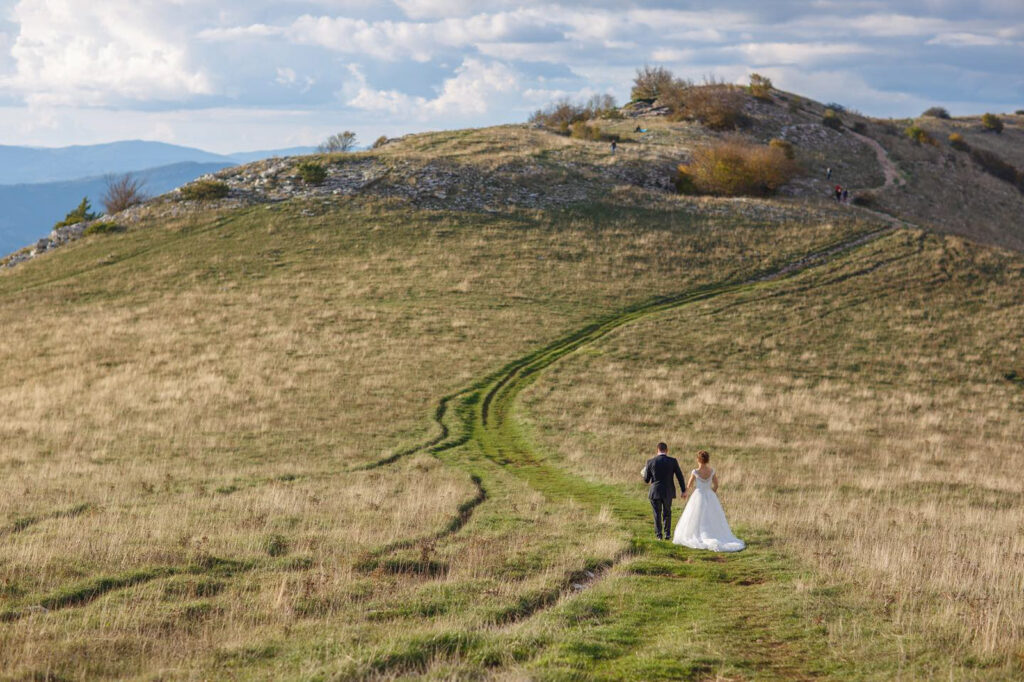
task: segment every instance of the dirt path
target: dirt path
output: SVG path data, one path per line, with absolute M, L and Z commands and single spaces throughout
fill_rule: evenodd
M 885 189 L 895 186 L 901 186 L 905 183 L 897 168 L 890 159 L 887 151 L 875 140 L 859 133 L 849 130 L 849 134 L 871 147 L 874 151 L 879 164 L 884 172 L 885 180 L 883 186 L 875 189 Z

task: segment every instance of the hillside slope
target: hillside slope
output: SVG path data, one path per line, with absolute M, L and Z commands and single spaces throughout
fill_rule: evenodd
M 35 184 L 0 185 L 0 205 L 5 206 L 0 218 L 0 253 L 6 254 L 32 243 L 48 234 L 54 224 L 62 219 L 86 196 L 96 211 L 102 211 L 102 200 L 107 190 L 107 177 L 93 177 L 75 180 Z M 144 183 L 143 191 L 149 194 L 163 194 L 206 174 L 213 173 L 233 164 L 227 162 L 205 163 L 185 162 L 137 171 L 133 175 Z
M 521 125 L 410 136 L 365 153 L 316 157 L 328 171 L 322 185 L 302 182 L 295 157 L 219 171 L 227 198 L 194 202 L 175 192 L 114 218 L 124 231 L 86 236 L 0 271 L 0 622 L 0 675 L 17 679 L 396 679 L 610 679 L 1003 679 L 1023 675 L 1022 582 L 1024 371 L 1022 254 L 912 227 L 887 214 L 829 201 L 813 165 L 827 160 L 852 187 L 897 197 L 871 144 L 846 133 L 822 133 L 780 105 L 754 104 L 767 112 L 747 135 L 826 140 L 797 150 L 810 169 L 777 199 L 686 198 L 671 191 L 675 165 L 712 134 L 693 124 L 654 119 L 606 123 L 625 138 L 618 150 Z M 657 441 L 666 439 L 685 467 L 698 446 L 712 450 L 727 512 L 749 549 L 739 555 L 712 555 L 653 541 L 640 467 Z M 878 137 L 894 157 L 900 143 Z

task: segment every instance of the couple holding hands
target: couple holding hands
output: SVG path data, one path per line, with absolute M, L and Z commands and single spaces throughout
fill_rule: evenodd
M 658 455 L 648 460 L 642 471 L 644 481 L 650 484 L 649 497 L 653 510 L 656 535 L 658 539 L 671 539 L 673 543 L 692 548 L 723 552 L 739 551 L 745 548 L 745 543 L 733 535 L 717 495 L 718 479 L 715 470 L 709 466 L 710 454 L 703 450 L 697 453 L 696 462 L 698 466 L 690 472 L 689 484 L 685 483 L 678 461 L 668 455 L 668 446 L 664 443 L 658 443 Z M 672 501 L 676 496 L 676 488 L 673 478 L 678 480 L 683 497 L 687 502 L 675 531 L 671 532 L 671 513 Z

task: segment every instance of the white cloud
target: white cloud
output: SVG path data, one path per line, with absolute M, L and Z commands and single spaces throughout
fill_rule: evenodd
M 981 35 L 973 33 L 960 32 L 956 33 L 946 33 L 936 36 L 927 42 L 931 45 L 942 45 L 952 47 L 981 47 L 1007 45 L 1012 44 L 1011 42 L 992 35 Z
M 20 28 L 10 52 L 14 63 L 13 71 L 0 80 L 2 87 L 21 93 L 32 103 L 71 103 L 98 105 L 114 101 L 176 100 L 214 92 L 213 82 L 205 69 L 192 64 L 181 36 L 175 36 L 174 23 L 165 3 L 154 0 L 107 0 L 95 3 L 82 3 L 71 0 L 21 0 L 12 10 L 11 19 Z M 179 12 L 189 11 L 187 7 L 174 8 Z M 178 0 L 180 5 L 191 4 L 186 0 Z
M 827 43 L 817 42 L 813 43 L 774 42 L 770 43 L 749 43 L 738 45 L 732 48 L 742 54 L 754 65 L 773 64 L 809 64 L 815 61 L 830 57 L 846 56 L 869 53 L 876 51 L 864 44 L 844 43 Z
M 53 123 L 47 135 L 62 135 L 67 142 L 91 139 L 85 125 L 110 130 L 102 121 L 117 106 L 116 119 L 138 121 L 122 133 L 189 141 L 188 120 L 204 120 L 203 129 L 238 140 L 232 147 L 246 148 L 251 131 L 286 135 L 290 112 L 307 111 L 304 130 L 321 138 L 339 118 L 388 135 L 406 130 L 522 120 L 525 112 L 561 96 L 578 97 L 597 92 L 626 96 L 637 65 L 664 64 L 680 76 L 698 80 L 707 73 L 742 81 L 752 69 L 767 73 L 781 86 L 822 100 L 835 99 L 876 114 L 915 114 L 921 104 L 979 101 L 979 108 L 1006 108 L 990 99 L 1017 94 L 1022 83 L 1011 58 L 1024 40 L 1024 5 L 1021 0 L 977 0 L 969 9 L 955 0 L 816 0 L 812 3 L 721 0 L 717 3 L 669 3 L 664 0 L 553 2 L 538 0 L 131 0 L 0 0 L 0 104 L 18 102 L 30 106 L 5 110 L 5 122 L 22 110 L 22 124 L 4 128 L 12 138 L 0 142 L 24 142 L 17 131 Z M 885 68 L 878 56 L 898 54 L 900 70 Z M 235 127 L 220 117 L 227 110 L 240 115 Z M 167 127 L 154 124 L 162 114 L 171 122 Z M 218 147 L 229 143 L 211 134 Z
M 463 18 L 449 18 L 438 21 L 418 22 L 384 20 L 372 21 L 344 16 L 323 16 L 302 15 L 286 26 L 269 26 L 264 24 L 208 29 L 200 32 L 199 37 L 206 40 L 230 42 L 238 39 L 282 36 L 293 43 L 320 47 L 346 54 L 366 56 L 385 61 L 396 61 L 404 59 L 427 62 L 444 50 L 473 48 L 482 44 L 498 42 L 527 42 L 561 39 L 562 35 L 546 24 L 544 20 L 527 11 L 516 11 L 491 14 L 479 14 Z
M 510 99 L 516 102 L 522 101 L 517 97 L 523 90 L 520 74 L 498 62 L 486 62 L 475 59 L 466 59 L 456 71 L 455 76 L 446 80 L 436 98 L 413 97 L 394 90 L 375 90 L 364 83 L 346 104 L 358 109 L 385 113 L 392 116 L 405 116 L 420 120 L 447 118 L 460 120 L 477 115 L 484 115 L 507 104 Z

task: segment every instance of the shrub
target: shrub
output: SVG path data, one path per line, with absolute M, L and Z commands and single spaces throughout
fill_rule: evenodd
M 270 557 L 278 557 L 287 554 L 288 550 L 288 543 L 285 537 L 279 534 L 273 534 L 266 538 L 263 543 L 263 549 Z
M 575 123 L 602 117 L 611 118 L 622 117 L 618 111 L 614 97 L 610 95 L 594 95 L 582 105 L 563 98 L 554 102 L 547 107 L 536 111 L 529 117 L 529 122 L 557 130 L 564 133 L 568 133 Z
M 351 131 L 345 131 L 331 136 L 318 146 L 318 150 L 322 153 L 349 152 L 356 146 L 356 134 Z
M 389 140 L 386 136 L 382 135 L 377 138 L 374 142 L 371 147 L 373 149 L 377 149 L 387 144 Z
M 945 119 L 950 119 L 951 117 L 947 109 L 940 107 L 931 107 L 923 112 L 921 116 Z
M 304 183 L 314 185 L 322 184 L 327 177 L 327 170 L 322 164 L 310 161 L 305 161 L 300 163 L 296 166 L 296 170 Z
M 695 120 L 713 130 L 731 130 L 746 125 L 747 118 L 743 110 L 744 99 L 741 89 L 736 86 L 717 82 L 709 82 L 700 86 L 690 86 L 680 89 L 681 102 L 674 111 L 674 117 Z
M 778 147 L 754 145 L 738 140 L 727 140 L 695 149 L 690 164 L 680 168 L 676 179 L 677 187 L 691 181 L 695 189 L 702 193 L 724 196 L 764 196 L 772 193 L 791 179 L 796 173 L 796 164 Z
M 582 120 L 575 121 L 571 128 L 571 137 L 578 139 L 591 140 L 600 140 L 600 130 L 598 126 L 593 126 Z
M 937 147 L 937 143 L 928 131 L 916 125 L 910 125 L 904 131 L 905 135 L 911 140 L 917 144 L 929 144 Z
M 59 228 L 93 220 L 98 217 L 95 213 L 91 212 L 91 206 L 87 196 L 83 198 L 79 205 L 70 211 L 63 220 L 55 224 L 53 228 Z
M 867 125 L 862 121 L 855 121 L 852 127 L 853 131 L 859 134 L 864 134 L 867 130 Z
M 678 165 L 674 180 L 674 184 L 678 193 L 689 195 L 698 194 L 699 192 L 693 177 L 689 170 L 689 167 L 685 165 Z
M 563 132 L 568 132 L 571 125 L 577 121 L 585 120 L 587 116 L 586 112 L 582 106 L 574 103 L 567 99 L 561 99 L 549 105 L 545 108 L 536 110 L 528 119 L 529 123 L 537 124 Z
M 108 234 L 112 233 L 121 232 L 126 229 L 122 226 L 110 221 L 98 221 L 92 223 L 86 227 L 83 232 L 83 236 Z
M 863 191 L 853 196 L 850 202 L 854 205 L 869 208 L 873 207 L 877 205 L 877 198 L 871 191 Z
M 769 147 L 780 149 L 785 154 L 786 158 L 791 160 L 795 159 L 795 149 L 792 143 L 783 139 L 776 138 L 769 141 Z
M 948 141 L 951 147 L 959 151 L 969 151 L 970 147 L 964 138 L 960 133 L 953 133 L 948 136 Z
M 836 112 L 841 113 L 845 113 L 847 110 L 845 106 L 835 102 L 831 102 L 824 105 L 826 109 L 830 109 Z
M 835 109 L 830 107 L 825 110 L 822 120 L 822 124 L 830 128 L 837 130 L 841 130 L 843 126 L 843 123 L 839 115 Z
M 118 177 L 109 176 L 106 181 L 106 191 L 102 200 L 105 210 L 108 215 L 120 212 L 145 201 L 147 197 L 143 190 L 145 184 L 142 180 L 128 173 Z
M 663 67 L 646 65 L 638 69 L 631 92 L 631 100 L 655 100 L 659 98 L 677 82 L 671 71 Z
M 180 190 L 181 197 L 187 200 L 200 201 L 220 199 L 226 197 L 229 193 L 229 188 L 226 183 L 212 179 L 199 179 L 182 187 Z
M 1016 116 L 1017 115 L 1024 115 L 1024 109 L 1019 109 L 1015 111 Z
M 752 73 L 749 78 L 748 92 L 753 96 L 759 99 L 771 101 L 771 92 L 773 88 L 772 82 L 769 78 L 757 73 Z
M 618 109 L 616 99 L 611 94 L 597 94 L 592 96 L 584 103 L 583 108 L 590 118 L 609 118 L 622 117 Z
M 1002 120 L 994 114 L 990 113 L 986 113 L 981 117 L 981 122 L 984 129 L 995 132 L 1000 135 L 1003 130 L 1004 125 Z

